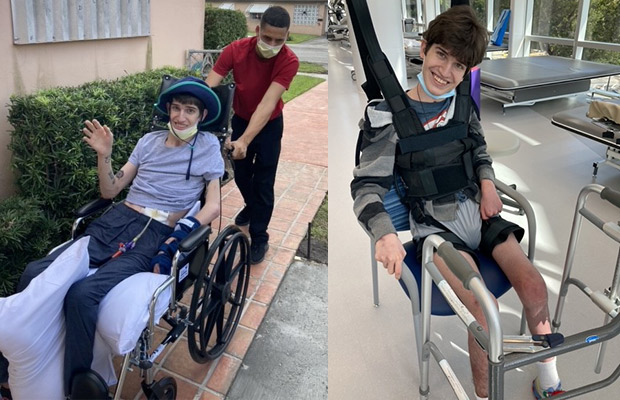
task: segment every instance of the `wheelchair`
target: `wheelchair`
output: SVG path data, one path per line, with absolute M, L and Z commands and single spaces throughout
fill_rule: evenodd
M 250 279 L 250 262 L 249 239 L 237 226 L 226 226 L 210 244 L 211 226 L 203 225 L 182 240 L 172 261 L 171 273 L 154 292 L 150 301 L 148 323 L 140 335 L 134 349 L 125 355 L 116 387 L 114 399 L 120 398 L 127 373 L 134 366 L 141 370 L 143 392 L 147 399 L 166 399 L 171 400 L 176 398 L 177 386 L 174 377 L 165 377 L 155 382 L 153 368 L 157 357 L 187 331 L 187 338 L 189 353 L 195 362 L 203 364 L 220 357 L 232 339 L 239 323 L 244 306 Z M 235 84 L 224 84 L 213 89 L 220 99 L 222 106 L 221 117 L 205 129 L 217 135 L 222 144 L 226 138 Z M 98 199 L 78 209 L 72 231 L 72 238 L 77 238 L 81 233 L 87 219 L 104 211 L 112 205 L 112 200 Z M 102 377 L 85 375 L 83 381 L 73 383 L 72 398 L 98 398 L 102 392 Z M 172 328 L 159 344 L 154 343 L 155 326 L 160 317 Z M 176 82 L 175 77 L 164 75 L 160 92 Z M 154 128 L 160 127 L 166 120 L 156 114 L 153 119 Z M 186 291 L 193 290 L 188 307 L 182 303 Z M 157 310 L 158 302 L 167 301 L 167 306 L 162 316 Z M 225 175 L 224 180 L 233 179 Z

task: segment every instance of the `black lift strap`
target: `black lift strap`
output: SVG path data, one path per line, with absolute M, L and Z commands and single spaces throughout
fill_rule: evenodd
M 413 110 L 408 105 L 407 95 L 400 84 L 389 61 L 381 49 L 374 29 L 366 0 L 346 0 L 349 12 L 349 19 L 353 28 L 362 62 L 366 80 L 362 87 L 369 101 L 376 99 L 385 99 L 393 115 L 393 123 L 397 133 L 400 138 L 408 137 L 424 131 L 421 122 Z

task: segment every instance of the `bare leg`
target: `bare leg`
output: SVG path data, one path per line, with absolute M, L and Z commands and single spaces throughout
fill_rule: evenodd
M 507 276 L 518 295 L 523 305 L 528 326 L 532 334 L 546 334 L 551 333 L 551 329 L 548 305 L 548 294 L 546 285 L 541 275 L 524 254 L 512 233 L 505 242 L 495 247 L 492 255 Z M 553 356 L 538 363 L 538 383 L 544 388 L 556 388 L 559 382 L 559 378 Z
M 478 322 L 482 325 L 484 329 L 488 330 L 485 318 L 480 306 L 472 292 L 464 288 L 461 282 L 449 269 L 440 257 L 435 254 L 434 261 L 440 271 L 452 289 Z M 479 397 L 488 397 L 488 360 L 487 355 L 477 343 L 470 333 L 468 336 L 468 346 L 473 379 L 476 393 Z M 474 269 L 478 270 L 477 266 L 469 254 L 464 252 L 460 252 Z
M 512 233 L 506 241 L 496 246 L 492 252 L 492 256 L 505 273 L 523 304 L 529 328 L 533 334 L 546 334 L 551 333 L 551 329 L 547 301 L 547 291 L 545 283 L 542 277 L 526 256 Z M 473 337 L 468 335 L 468 345 L 470 356 L 470 361 L 476 394 L 480 397 L 488 397 L 488 361 L 487 354 L 482 350 Z M 464 288 L 462 284 L 449 270 L 441 258 L 435 256 L 434 261 L 440 271 L 459 298 L 485 330 L 488 329 L 485 318 L 479 305 L 472 293 Z M 461 252 L 473 268 L 477 270 L 474 262 L 468 254 Z
M 548 305 L 548 298 L 546 285 L 541 275 L 538 271 L 531 263 L 522 250 L 515 237 L 511 234 L 505 242 L 496 246 L 492 253 L 493 257 L 508 278 L 524 306 L 525 314 L 530 331 L 534 334 L 546 334 L 551 333 Z

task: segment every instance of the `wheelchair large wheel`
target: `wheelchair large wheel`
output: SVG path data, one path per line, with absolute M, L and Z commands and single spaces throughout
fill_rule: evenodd
M 229 226 L 223 230 L 211 245 L 204 265 L 195 283 L 188 317 L 192 324 L 188 328 L 188 344 L 191 357 L 198 363 L 205 363 L 218 357 L 222 354 L 233 336 L 240 319 L 248 289 L 250 264 L 249 243 L 246 235 L 235 226 Z

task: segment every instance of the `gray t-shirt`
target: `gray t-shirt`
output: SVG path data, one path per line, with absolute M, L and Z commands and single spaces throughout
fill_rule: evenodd
M 137 167 L 138 172 L 132 183 L 126 200 L 139 206 L 174 212 L 189 209 L 199 198 L 202 191 L 207 183 L 214 179 L 218 179 L 224 174 L 224 162 L 221 155 L 220 144 L 216 136 L 208 132 L 199 132 L 193 147 L 193 152 L 189 180 L 185 180 L 190 160 L 191 148 L 190 144 L 177 147 L 167 147 L 165 143 L 168 132 L 163 130 L 149 133 L 140 138 L 128 161 Z

